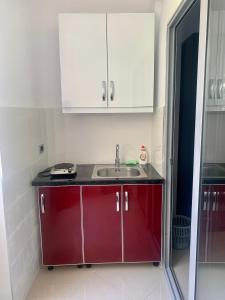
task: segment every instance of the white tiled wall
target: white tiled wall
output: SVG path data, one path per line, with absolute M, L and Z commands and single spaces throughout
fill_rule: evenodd
M 120 144 L 120 154 L 121 162 L 131 159 L 138 159 L 141 144 L 145 144 L 148 150 L 151 162 L 152 144 L 152 118 L 149 114 L 113 115 L 74 115 L 62 114 L 60 109 L 56 110 L 48 109 L 47 118 L 47 135 L 49 155 L 49 166 L 57 162 L 64 161 L 79 163 L 114 163 L 115 157 L 115 147 L 117 143 Z
M 3 194 L 6 224 L 7 238 L 11 280 L 13 296 L 13 300 L 24 300 L 34 279 L 38 272 L 40 267 L 40 247 L 38 218 L 37 199 L 35 193 L 35 189 L 31 186 L 31 182 L 37 172 L 46 167 L 47 163 L 47 150 L 42 154 L 39 153 L 39 145 L 46 142 L 45 117 L 45 111 L 38 108 L 22 108 L 10 107 L 6 108 L 0 107 L 0 147 L 2 155 L 3 181 Z
M 205 114 L 204 136 L 203 143 L 203 162 L 210 163 L 224 163 L 225 159 L 225 151 L 224 153 L 225 145 L 224 133 L 225 123 L 225 116 L 223 112 L 209 112 Z
M 164 124 L 164 114 L 165 108 L 163 107 L 156 107 L 153 117 L 152 122 L 152 137 L 151 141 L 152 153 L 152 164 L 154 167 L 161 175 L 165 176 L 164 152 L 165 146 L 165 142 L 164 129 L 165 131 Z

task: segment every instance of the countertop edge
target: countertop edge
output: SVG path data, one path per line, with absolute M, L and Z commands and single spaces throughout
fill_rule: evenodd
M 148 177 L 139 179 L 137 178 L 127 179 L 123 178 L 109 179 L 92 179 L 91 176 L 94 164 L 78 164 L 78 173 L 76 177 L 72 178 L 62 178 L 58 179 L 58 178 L 51 179 L 51 177 L 42 177 L 38 174 L 35 179 L 31 183 L 33 187 L 65 186 L 90 185 L 107 185 L 128 184 L 162 184 L 166 181 L 163 177 L 162 178 L 150 163 L 144 169 Z

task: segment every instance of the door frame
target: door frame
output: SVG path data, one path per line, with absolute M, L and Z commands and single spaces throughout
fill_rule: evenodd
M 176 39 L 175 32 L 178 24 L 196 1 L 197 0 L 183 0 L 172 18 L 169 22 L 167 28 L 167 47 L 166 94 L 165 115 L 165 119 L 164 123 L 167 128 L 164 128 L 165 136 L 165 151 L 164 155 L 166 163 L 165 168 L 166 179 L 165 194 L 166 199 L 165 203 L 164 218 L 166 220 L 164 226 L 164 260 L 166 276 L 169 282 L 175 299 L 183 299 L 182 293 L 175 275 L 170 266 L 171 244 L 171 229 L 172 199 L 171 195 L 172 187 L 172 173 L 173 153 L 172 149 L 173 141 L 172 135 L 173 129 L 174 103 L 175 89 L 175 83 Z M 192 200 L 192 211 L 191 234 L 190 254 L 189 273 L 189 300 L 195 300 L 196 273 L 196 261 L 197 249 L 198 227 L 198 206 L 199 200 L 200 178 L 201 145 L 202 141 L 203 114 L 205 78 L 206 52 L 208 13 L 208 4 L 209 0 L 200 0 L 200 17 L 199 40 L 198 67 L 197 83 L 196 106 L 195 138 L 194 155 L 193 187 Z

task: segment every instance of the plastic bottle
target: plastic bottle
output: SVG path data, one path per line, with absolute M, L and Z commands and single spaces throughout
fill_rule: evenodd
M 139 159 L 139 164 L 142 165 L 146 165 L 148 160 L 146 148 L 144 145 L 141 145 Z

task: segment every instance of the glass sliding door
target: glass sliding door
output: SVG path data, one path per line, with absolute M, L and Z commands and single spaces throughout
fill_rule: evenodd
M 203 300 L 220 299 L 225 299 L 225 0 L 209 0 L 208 30 L 207 45 L 207 51 L 204 101 L 203 124 L 200 175 L 200 185 L 198 211 L 198 229 L 197 250 L 196 273 L 196 284 L 195 299 Z
M 175 63 L 173 111 L 172 153 L 171 157 L 173 158 L 171 179 L 172 183 L 171 196 L 171 211 L 170 224 L 171 228 L 170 245 L 170 258 L 169 266 L 179 291 L 180 296 L 184 299 L 188 299 L 189 268 L 190 236 L 192 201 L 192 188 L 193 170 L 194 148 L 195 126 L 196 104 L 197 71 L 198 65 L 199 24 L 200 12 L 200 0 L 193 3 L 175 26 Z

